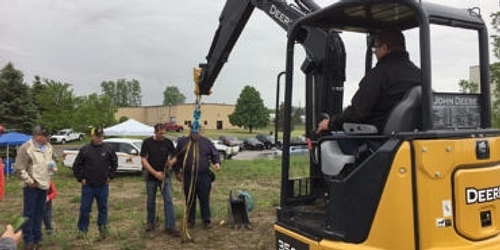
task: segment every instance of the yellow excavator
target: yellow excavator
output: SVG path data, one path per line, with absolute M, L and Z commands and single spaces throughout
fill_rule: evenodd
M 279 20 L 288 20 L 286 51 L 283 144 L 280 204 L 276 211 L 275 234 L 275 249 L 280 250 L 492 250 L 500 249 L 500 131 L 491 127 L 491 105 L 489 71 L 488 31 L 478 8 L 460 9 L 444 5 L 408 0 L 342 0 L 321 8 L 307 0 L 302 16 L 288 19 L 285 11 Z M 422 84 L 410 90 L 391 112 L 382 132 L 367 124 L 344 124 L 344 131 L 317 135 L 313 132 L 323 113 L 338 114 L 342 109 L 346 55 L 340 37 L 348 33 L 366 34 L 365 73 L 371 69 L 373 40 L 374 35 L 385 29 L 397 29 L 415 34 L 411 39 L 418 44 L 418 65 L 421 69 Z M 432 79 L 432 69 L 431 28 L 436 26 L 447 27 L 456 32 L 467 30 L 474 33 L 477 41 L 477 56 L 479 63 L 479 93 L 439 92 L 440 83 Z M 292 103 L 294 88 L 301 85 L 294 81 L 295 47 L 299 44 L 305 47 L 306 59 L 301 68 L 306 75 L 306 128 L 310 151 L 308 159 L 308 176 L 293 178 L 290 149 L 298 143 L 291 140 Z M 345 154 L 338 145 L 339 140 L 383 141 L 380 146 L 370 151 L 368 145 L 353 155 Z M 215 79 L 210 72 L 211 61 L 202 64 L 199 84 L 202 94 L 208 94 Z M 314 50 L 314 44 L 328 44 L 329 50 Z M 329 34 L 340 34 L 333 43 L 325 42 Z M 271 4 L 284 1 L 252 1 L 245 1 L 249 6 L 257 2 Z M 325 71 L 323 62 L 328 62 L 332 71 Z M 453 47 L 454 37 L 449 36 L 449 44 Z M 226 60 L 230 50 L 223 50 Z M 232 38 L 231 48 L 238 36 Z M 219 63 L 216 74 L 223 67 Z M 235 4 L 239 1 L 227 0 Z

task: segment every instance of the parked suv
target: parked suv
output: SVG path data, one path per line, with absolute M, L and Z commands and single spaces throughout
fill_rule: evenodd
M 276 145 L 276 144 L 274 136 L 263 134 L 259 134 L 255 136 L 257 137 L 256 138 L 263 143 L 266 149 L 270 149 L 277 146 Z

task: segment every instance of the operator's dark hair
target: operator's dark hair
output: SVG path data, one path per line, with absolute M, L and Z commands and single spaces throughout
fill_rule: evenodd
M 405 42 L 405 38 L 403 34 L 400 30 L 396 30 L 393 29 L 389 30 L 384 30 L 379 33 L 377 37 L 378 43 L 381 44 L 386 44 L 387 48 L 391 51 L 398 50 L 406 50 Z
M 154 131 L 157 132 L 163 129 L 165 129 L 165 125 L 162 123 L 158 123 L 154 125 Z

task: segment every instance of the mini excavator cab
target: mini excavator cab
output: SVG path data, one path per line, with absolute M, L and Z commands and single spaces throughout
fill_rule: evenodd
M 491 128 L 488 36 L 486 26 L 479 12 L 473 9 L 459 9 L 431 3 L 421 3 L 411 0 L 343 0 L 321 9 L 296 21 L 289 32 L 287 47 L 281 193 L 275 226 L 276 250 L 301 250 L 376 249 L 397 250 L 462 249 L 498 249 L 500 242 L 500 131 Z M 391 113 L 384 131 L 377 131 L 365 124 L 346 124 L 344 133 L 330 133 L 317 138 L 310 134 L 312 149 L 309 158 L 309 176 L 291 179 L 291 173 L 296 164 L 291 165 L 291 117 L 294 82 L 294 66 L 295 41 L 307 36 L 307 30 L 318 29 L 360 33 L 370 36 L 388 28 L 416 32 L 418 43 L 422 85 L 411 89 Z M 477 35 L 479 70 L 479 93 L 435 92 L 440 83 L 431 79 L 431 25 L 451 27 L 455 30 L 468 30 Z M 360 160 L 354 155 L 345 155 L 336 145 L 339 139 L 347 140 L 370 139 L 381 141 L 381 145 Z M 306 117 L 306 131 L 314 131 L 316 120 L 307 112 Z M 366 72 L 371 66 L 371 41 L 367 41 Z M 314 96 L 306 94 L 306 105 L 313 103 Z

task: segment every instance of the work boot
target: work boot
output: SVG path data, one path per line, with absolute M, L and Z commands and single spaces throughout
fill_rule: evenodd
M 170 235 L 174 237 L 180 237 L 180 232 L 177 228 L 173 227 L 175 228 L 166 228 L 164 231 L 164 233 Z
M 35 250 L 34 245 L 33 243 L 29 243 L 24 246 L 24 250 Z
M 212 229 L 212 227 L 211 223 L 204 223 L 204 228 L 208 230 L 208 229 Z
M 83 231 L 79 231 L 77 234 L 76 239 L 78 240 L 87 239 L 87 232 Z
M 36 243 L 33 245 L 33 249 L 36 250 L 41 250 L 42 249 L 42 245 L 40 243 Z
M 194 228 L 195 224 L 195 222 L 188 222 L 188 228 L 190 229 Z
M 99 229 L 99 235 L 101 240 L 106 239 L 109 234 L 109 232 L 106 226 L 101 226 Z
M 149 232 L 154 231 L 155 227 L 153 224 L 147 224 L 145 230 L 147 232 Z

